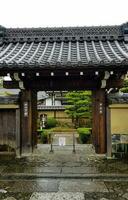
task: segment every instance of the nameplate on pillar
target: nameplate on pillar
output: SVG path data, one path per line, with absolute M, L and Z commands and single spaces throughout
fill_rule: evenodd
M 24 102 L 24 117 L 28 117 L 28 102 Z

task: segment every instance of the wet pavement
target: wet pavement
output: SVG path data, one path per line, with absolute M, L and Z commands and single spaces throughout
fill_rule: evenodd
M 94 148 L 90 145 L 77 145 L 76 150 L 76 154 L 72 153 L 72 146 L 64 147 L 54 147 L 54 153 L 49 153 L 50 149 L 50 145 L 39 145 L 38 147 L 32 155 L 29 154 L 23 155 L 23 157 L 19 159 L 13 159 L 10 161 L 4 160 L 0 162 L 0 200 L 55 200 L 59 199 L 86 200 L 86 199 L 91 200 L 95 199 L 104 200 L 110 199 L 113 200 L 128 200 L 128 159 L 115 159 L 107 160 L 105 155 L 98 155 L 94 153 Z
M 72 199 L 76 199 L 77 193 L 81 194 L 85 197 L 81 199 L 96 200 L 94 199 L 100 200 L 103 198 L 113 200 L 124 200 L 128 199 L 128 182 L 111 182 L 109 181 L 99 182 L 87 180 L 76 179 L 64 180 L 58 180 L 44 179 L 42 180 L 27 180 L 1 181 L 0 183 L 0 187 L 6 189 L 4 190 L 8 192 L 6 193 L 0 193 L 0 199 L 3 200 L 7 198 L 8 197 L 12 197 L 16 199 L 17 200 L 27 200 L 31 199 L 32 200 L 49 199 L 53 199 L 52 196 L 56 194 L 58 196 L 55 198 L 54 196 L 54 199 L 65 199 L 65 200 Z M 71 198 L 66 198 L 64 197 L 68 195 Z M 49 195 L 49 198 L 45 198 L 48 197 Z

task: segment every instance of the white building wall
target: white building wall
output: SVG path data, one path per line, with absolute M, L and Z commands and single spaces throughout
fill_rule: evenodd
M 55 106 L 61 106 L 61 101 L 57 100 L 55 100 Z
M 46 104 L 44 105 L 48 106 L 52 106 L 52 99 L 51 98 L 47 98 L 46 100 Z M 55 100 L 55 104 L 53 105 L 57 106 L 61 106 L 61 101 L 57 100 Z
M 52 106 L 52 99 L 51 98 L 47 98 L 46 101 L 46 106 Z

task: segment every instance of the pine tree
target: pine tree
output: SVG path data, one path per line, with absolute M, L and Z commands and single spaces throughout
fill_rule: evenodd
M 69 116 L 70 117 L 72 118 L 72 123 L 73 121 L 76 128 L 79 127 L 79 123 L 81 118 L 83 117 L 87 117 L 90 118 L 91 116 L 91 92 L 89 91 L 77 91 L 79 92 L 74 91 L 72 92 L 68 92 L 66 95 L 66 97 L 68 105 L 66 106 L 65 107 L 65 111 Z

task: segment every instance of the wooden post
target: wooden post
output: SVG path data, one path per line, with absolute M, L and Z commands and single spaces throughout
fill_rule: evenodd
M 20 108 L 16 109 L 16 155 L 17 157 L 20 156 L 20 109 L 18 109 Z
M 92 133 L 93 143 L 95 147 L 96 153 L 102 154 L 106 153 L 106 105 L 105 90 L 103 89 L 98 89 L 100 90 L 93 91 L 92 97 L 93 99 L 93 114 L 92 119 L 93 117 L 92 123 L 93 121 L 92 129 Z
M 21 91 L 20 100 L 21 118 L 21 131 L 20 146 L 22 150 L 21 153 L 31 152 L 36 144 L 36 140 L 37 124 L 36 119 L 37 121 L 37 96 L 36 92 L 29 90 L 23 90 Z
M 32 152 L 35 146 L 36 148 L 37 146 L 37 121 L 38 117 L 37 106 L 37 92 L 36 91 L 32 91 L 32 103 L 31 101 L 32 105 Z
M 107 124 L 106 122 L 107 126 L 106 124 L 107 134 L 107 157 L 108 159 L 111 158 L 112 154 L 112 145 L 111 130 L 111 109 L 109 107 L 108 105 L 107 109 L 106 113 L 107 112 L 106 116 L 107 118 Z

